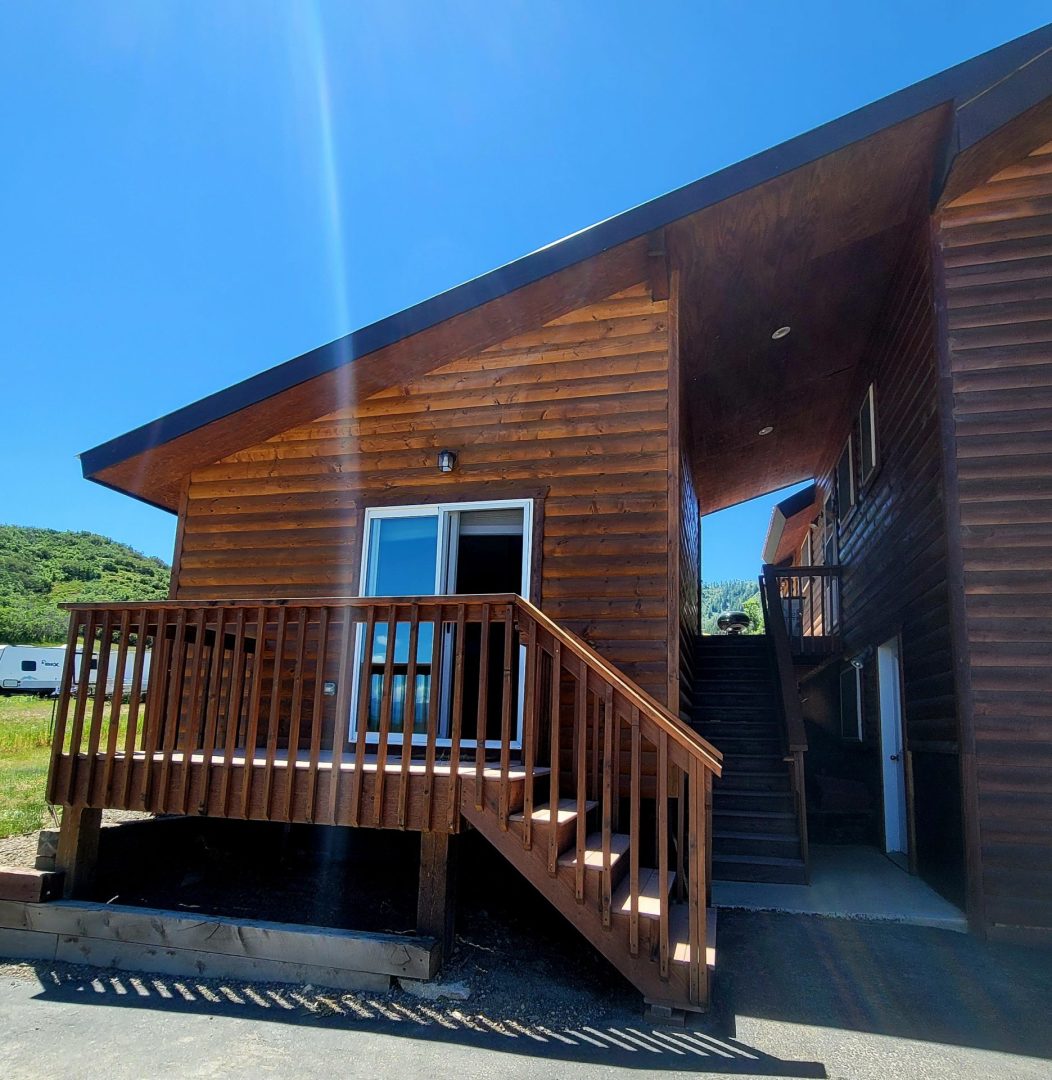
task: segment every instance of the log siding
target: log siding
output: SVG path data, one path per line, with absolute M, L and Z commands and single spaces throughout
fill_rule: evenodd
M 962 570 L 964 633 L 971 683 L 964 707 L 973 741 L 978 890 L 987 926 L 1052 928 L 1052 595 L 1052 143 L 1043 145 L 947 205 L 936 224 L 943 268 L 945 317 L 947 325 L 946 375 L 951 393 L 954 465 L 958 481 L 958 510 Z
M 192 473 L 181 536 L 175 597 L 181 599 L 357 595 L 360 506 L 373 502 L 415 502 L 544 495 L 539 601 L 546 613 L 585 640 L 661 702 L 668 698 L 669 511 L 668 504 L 668 302 L 654 300 L 642 284 L 549 322 L 542 328 L 445 364 L 406 385 L 392 386 L 356 404 L 331 408 L 322 416 Z M 442 475 L 436 468 L 436 451 L 449 447 L 459 453 L 456 471 Z M 346 398 L 354 400 L 354 365 L 346 368 Z

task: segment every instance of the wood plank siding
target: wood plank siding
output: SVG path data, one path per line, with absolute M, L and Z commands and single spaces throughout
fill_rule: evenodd
M 877 686 L 876 647 L 900 634 L 906 746 L 914 773 L 914 853 L 918 872 L 952 899 L 963 903 L 964 872 L 958 741 L 950 631 L 942 467 L 938 414 L 930 240 L 925 217 L 912 226 L 889 284 L 882 311 L 847 406 L 855 463 L 859 462 L 858 412 L 870 383 L 875 387 L 878 456 L 875 472 L 859 489 L 854 507 L 842 516 L 838 537 L 841 583 L 842 637 L 845 657 L 863 655 L 863 737 L 871 790 L 880 798 L 880 725 Z M 830 449 L 820 488 L 832 497 L 834 470 L 848 436 L 848 424 L 840 425 L 840 435 Z
M 953 468 L 957 481 L 960 551 L 963 592 L 963 633 L 970 685 L 962 710 L 971 740 L 977 817 L 975 865 L 986 924 L 1052 928 L 1052 143 L 1042 146 L 947 205 L 936 223 L 945 286 L 944 299 L 947 326 L 946 379 L 952 413 Z
M 361 514 L 364 505 L 516 497 L 536 498 L 543 520 L 540 552 L 535 554 L 535 599 L 549 616 L 579 635 L 659 701 L 667 701 L 669 684 L 668 301 L 653 301 L 648 286 L 639 285 L 546 323 L 543 327 L 442 365 L 426 375 L 355 402 L 354 364 L 345 368 L 346 386 L 336 399 L 319 404 L 326 414 L 191 473 L 174 594 L 178 599 L 357 595 Z M 448 447 L 459 454 L 455 472 L 443 475 L 436 468 L 437 451 Z

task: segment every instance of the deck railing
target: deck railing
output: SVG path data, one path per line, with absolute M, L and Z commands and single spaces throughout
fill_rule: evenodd
M 781 613 L 792 653 L 797 656 L 827 655 L 838 651 L 840 627 L 840 566 L 808 566 L 784 568 L 765 566 L 761 584 L 770 581 L 777 590 L 777 603 L 768 604 L 773 614 Z
M 587 819 L 594 813 L 602 839 L 601 912 L 610 925 L 613 846 L 628 837 L 630 949 L 638 953 L 641 902 L 660 904 L 657 958 L 664 978 L 670 962 L 670 892 L 688 904 L 692 1000 L 701 1000 L 705 968 L 705 925 L 710 849 L 711 778 L 721 770 L 718 752 L 585 644 L 519 596 L 497 596 L 172 602 L 71 605 L 67 655 L 58 707 L 48 792 L 50 802 L 244 818 L 456 831 L 462 806 L 493 813 L 501 831 L 508 831 L 513 811 L 521 807 L 521 844 L 535 844 L 534 807 L 575 807 L 575 898 L 584 903 Z M 566 838 L 557 826 L 545 829 L 547 871 L 554 877 Z M 641 857 L 656 866 L 657 885 L 640 881 Z

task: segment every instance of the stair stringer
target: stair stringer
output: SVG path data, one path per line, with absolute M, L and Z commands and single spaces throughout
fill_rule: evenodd
M 657 960 L 651 958 L 651 943 L 640 918 L 640 948 L 637 956 L 631 956 L 628 939 L 628 919 L 613 912 L 610 927 L 603 927 L 601 908 L 587 890 L 583 903 L 576 900 L 574 872 L 564 867 L 553 877 L 547 870 L 548 848 L 545 831 L 536 827 L 533 847 L 524 848 L 521 833 L 513 827 L 506 830 L 501 829 L 497 815 L 487 806 L 478 809 L 471 798 L 464 797 L 461 804 L 462 817 L 483 835 L 491 845 L 631 983 L 641 992 L 648 1003 L 695 1011 L 705 1011 L 709 1005 L 708 967 L 703 964 L 702 1001 L 690 1002 L 688 965 L 669 961 L 669 980 L 661 979 Z

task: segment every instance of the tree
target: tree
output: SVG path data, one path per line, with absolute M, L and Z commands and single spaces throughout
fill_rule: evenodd
M 750 620 L 749 627 L 745 630 L 745 634 L 754 635 L 763 634 L 765 629 L 759 592 L 745 600 L 741 610 L 748 615 Z

